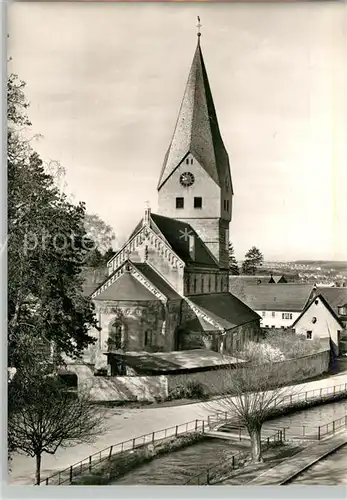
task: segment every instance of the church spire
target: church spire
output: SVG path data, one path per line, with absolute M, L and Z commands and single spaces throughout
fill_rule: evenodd
M 172 140 L 165 157 L 158 185 L 159 190 L 188 154 L 192 154 L 208 174 L 220 187 L 225 183 L 227 178 L 231 186 L 231 181 L 228 155 L 224 146 L 219 129 L 215 108 L 210 87 L 200 44 L 202 25 L 198 16 L 197 33 L 198 41 L 181 105 Z

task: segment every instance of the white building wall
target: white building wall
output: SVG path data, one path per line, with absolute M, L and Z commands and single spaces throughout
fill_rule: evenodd
M 301 312 L 285 311 L 269 311 L 257 310 L 256 312 L 260 315 L 261 319 L 260 324 L 261 327 L 276 328 L 290 328 L 294 321 L 300 316 Z
M 338 332 L 342 332 L 342 327 L 338 322 L 319 297 L 316 298 L 316 299 L 298 321 L 294 328 L 296 333 L 307 336 L 307 332 L 313 332 L 309 334 L 312 340 L 326 338 L 331 338 L 334 346 L 335 353 L 338 354 L 339 334 Z

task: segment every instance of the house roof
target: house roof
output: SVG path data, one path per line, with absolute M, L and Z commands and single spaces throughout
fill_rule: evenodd
M 245 324 L 260 318 L 258 314 L 235 296 L 227 292 L 225 293 L 220 293 L 188 296 L 187 298 L 194 304 L 204 313 L 213 320 L 220 324 L 224 328 L 228 330 L 232 329 L 243 324 Z
M 320 299 L 330 313 L 338 323 L 341 327 L 344 330 L 344 326 L 338 316 L 333 309 L 329 304 L 322 294 L 318 294 L 313 297 L 306 306 L 299 316 L 294 322 L 292 326 L 293 328 L 298 322 L 311 307 L 316 300 Z
M 287 281 L 284 275 L 256 275 L 252 276 L 246 275 L 231 275 L 229 278 L 229 291 L 234 294 L 233 289 L 237 290 L 241 287 L 245 285 L 256 285 L 265 284 L 278 283 L 282 282 L 286 283 Z
M 206 246 L 194 230 L 188 223 L 156 214 L 151 214 L 151 221 L 153 221 L 170 245 L 174 251 L 187 265 L 192 264 L 218 269 L 219 267 Z M 195 238 L 195 253 L 194 257 L 191 256 L 189 250 L 189 235 L 196 237 Z
M 132 262 L 133 266 L 141 272 L 155 287 L 169 299 L 173 300 L 176 299 L 181 299 L 181 297 L 149 264 L 145 263 Z
M 143 285 L 129 272 L 124 272 L 123 274 L 98 295 L 93 299 L 98 301 L 103 300 L 127 300 L 150 301 L 158 300 L 156 296 L 153 294 Z
M 235 291 L 232 287 L 233 292 L 241 300 L 255 311 L 284 311 L 301 312 L 309 301 L 313 287 L 312 285 L 300 284 L 294 284 L 290 283 L 282 284 L 276 283 L 278 284 L 255 285 L 244 285 L 242 289 Z
M 216 352 L 204 349 L 195 349 L 193 350 L 162 352 L 158 353 L 138 352 L 128 352 L 124 354 L 119 352 L 115 353 L 118 356 L 123 358 L 128 366 L 131 366 L 143 372 L 158 372 L 163 373 L 187 370 L 191 370 L 205 368 L 211 368 L 244 362 L 245 361 L 226 355 L 222 355 Z
M 192 154 L 212 179 L 220 186 L 224 185 L 227 175 L 231 183 L 229 160 L 220 132 L 215 108 L 204 62 L 199 39 L 192 63 L 174 132 L 171 142 L 165 157 L 158 184 L 158 190 L 164 184 L 188 153 Z
M 347 287 L 317 287 L 312 294 L 317 295 L 321 295 L 326 301 L 334 311 L 338 315 L 338 307 L 347 304 Z

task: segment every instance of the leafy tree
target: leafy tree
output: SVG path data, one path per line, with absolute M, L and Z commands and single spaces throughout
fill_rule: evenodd
M 97 406 L 91 402 L 87 393 L 80 393 L 78 397 L 69 391 L 65 385 L 54 375 L 44 370 L 37 370 L 27 378 L 27 373 L 16 374 L 11 384 L 13 388 L 9 395 L 12 411 L 9 415 L 9 427 L 11 431 L 11 442 L 14 449 L 36 458 L 36 484 L 40 484 L 41 476 L 41 461 L 43 452 L 54 455 L 59 447 L 65 447 L 84 442 L 89 442 L 103 430 L 104 412 Z
M 86 213 L 84 218 L 84 222 L 87 234 L 94 243 L 94 249 L 97 249 L 101 254 L 105 254 L 112 246 L 112 242 L 115 240 L 115 235 L 110 225 L 106 224 L 97 214 L 90 214 Z
M 233 245 L 230 241 L 229 243 L 229 271 L 231 275 L 238 275 L 240 274 L 238 264 L 236 259 L 234 250 Z
M 254 275 L 256 275 L 258 268 L 262 266 L 264 259 L 264 258 L 262 254 L 259 249 L 254 246 L 245 254 L 245 259 L 242 266 L 242 270 L 243 274 Z
M 55 186 L 53 176 L 46 172 L 42 161 L 22 132 L 31 125 L 26 115 L 27 104 L 24 93 L 25 84 L 15 75 L 10 75 L 8 79 L 8 279 L 8 356 L 9 366 L 20 368 L 31 359 L 35 359 L 35 352 L 31 352 L 33 338 L 44 339 L 55 344 L 57 353 L 64 353 L 70 356 L 78 356 L 91 343 L 96 340 L 88 334 L 89 327 L 97 327 L 93 306 L 90 300 L 83 296 L 81 272 L 90 244 L 84 227 L 85 207 L 83 203 L 73 206 Z

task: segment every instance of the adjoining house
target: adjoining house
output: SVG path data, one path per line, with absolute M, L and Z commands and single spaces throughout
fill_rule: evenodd
M 294 322 L 292 327 L 295 331 L 295 333 L 305 335 L 308 340 L 313 340 L 317 339 L 322 340 L 327 339 L 330 341 L 330 345 L 335 355 L 339 355 L 339 349 L 342 331 L 344 330 L 344 326 L 336 313 L 326 300 L 322 294 L 318 294 L 310 301 L 299 316 Z
M 313 285 L 297 284 L 286 284 L 247 285 L 241 288 L 231 287 L 232 293 L 261 316 L 261 327 L 266 328 L 290 328 L 293 323 L 299 316 L 308 303 L 312 293 Z
M 333 310 L 343 324 L 345 329 L 347 326 L 347 287 L 336 287 L 320 286 L 316 286 L 313 290 L 313 296 L 319 295 L 323 296 L 326 301 Z

